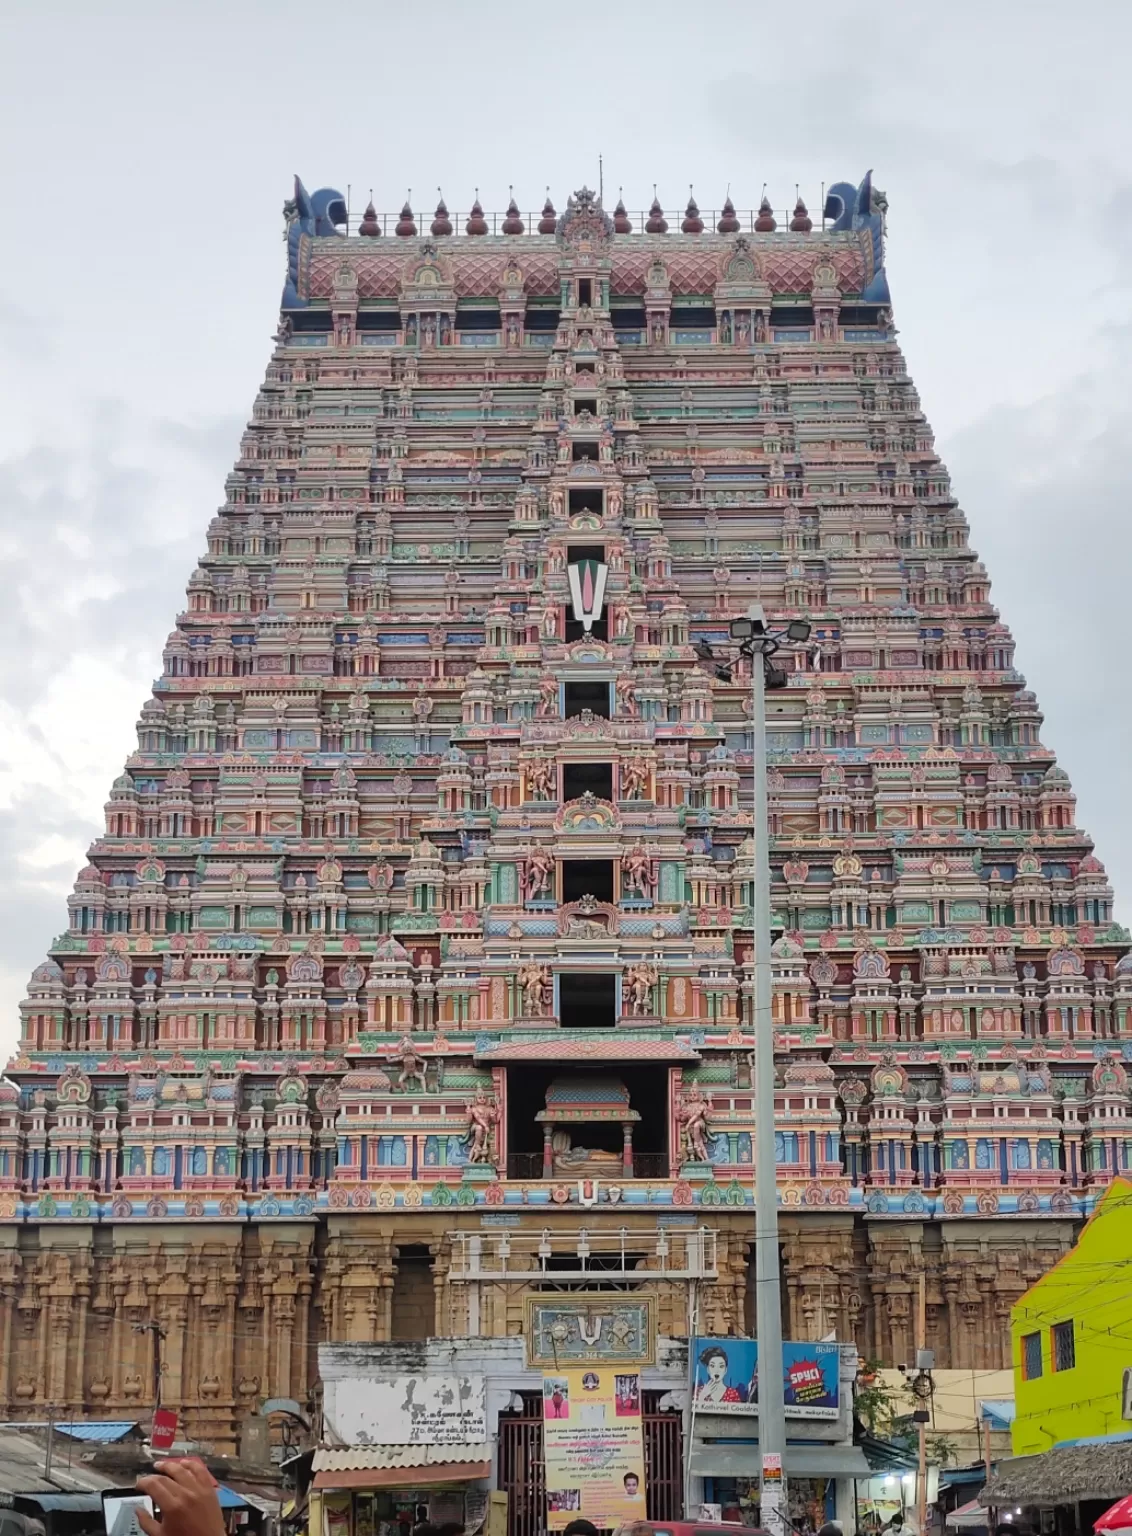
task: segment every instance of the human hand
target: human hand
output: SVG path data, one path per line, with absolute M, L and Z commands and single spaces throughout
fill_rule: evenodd
M 137 1512 L 138 1523 L 147 1536 L 227 1536 L 214 1479 L 198 1457 L 159 1461 L 155 1474 L 137 1478 L 138 1491 L 150 1496 L 162 1519 L 141 1510 Z

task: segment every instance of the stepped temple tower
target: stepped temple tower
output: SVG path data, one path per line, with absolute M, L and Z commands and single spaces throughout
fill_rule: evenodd
M 850 1340 L 889 1366 L 910 1358 L 920 1273 L 939 1367 L 1008 1365 L 1010 1304 L 1062 1251 L 1109 1181 L 1132 1164 L 1132 965 L 1106 877 L 1050 748 L 897 343 L 884 271 L 884 200 L 868 180 L 835 186 L 822 218 L 757 213 L 610 215 L 587 189 L 532 219 L 518 213 L 363 218 L 349 233 L 340 194 L 297 187 L 285 209 L 287 268 L 280 323 L 264 381 L 99 837 L 73 887 L 66 926 L 30 979 L 18 1051 L 0 1087 L 0 1416 L 144 1417 L 151 1387 L 151 1321 L 164 1328 L 164 1394 L 196 1437 L 229 1447 L 260 1399 L 308 1397 L 319 1343 L 516 1334 L 539 1286 L 646 1285 L 661 1335 L 686 1336 L 692 1290 L 703 1334 L 752 1328 L 751 739 L 747 663 L 705 670 L 697 644 L 729 656 L 728 624 L 758 598 L 774 623 L 808 617 L 813 641 L 788 657 L 788 686 L 767 696 L 785 1336 Z M 600 613 L 587 629 L 572 598 L 603 574 Z

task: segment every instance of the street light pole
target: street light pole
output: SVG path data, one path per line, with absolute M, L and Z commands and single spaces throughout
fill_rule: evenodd
M 787 1490 L 784 1462 L 786 1445 L 775 1134 L 775 1078 L 772 997 L 771 919 L 765 702 L 764 651 L 756 638 L 752 647 L 752 755 L 754 868 L 753 891 L 753 1023 L 755 1065 L 755 1285 L 758 1352 L 758 1424 L 760 1455 L 760 1524 L 778 1536 L 786 1530 Z
M 755 1073 L 755 1272 L 761 1525 L 777 1536 L 787 1536 L 789 1521 L 785 1462 L 786 1442 L 782 1324 L 782 1290 L 779 1248 L 775 1143 L 775 1076 L 772 1002 L 773 994 L 765 689 L 786 687 L 787 675 L 771 662 L 782 643 L 805 643 L 812 631 L 808 620 L 791 620 L 783 631 L 769 633 L 762 605 L 751 604 L 746 618 L 731 621 L 730 637 L 740 642 L 739 654 L 752 662 L 752 816 L 754 859 L 752 906 L 752 978 Z M 719 679 L 732 681 L 732 668 L 719 662 L 710 644 L 701 641 L 695 648 L 701 660 L 711 665 Z

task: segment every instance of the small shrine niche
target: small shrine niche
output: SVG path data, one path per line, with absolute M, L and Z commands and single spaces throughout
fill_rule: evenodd
M 547 1089 L 545 1108 L 534 1117 L 543 1129 L 543 1177 L 632 1178 L 634 1173 L 633 1154 L 633 1131 L 642 1116 L 630 1106 L 628 1090 L 618 1079 L 612 1078 L 555 1079 Z M 620 1140 L 620 1147 L 602 1144 Z

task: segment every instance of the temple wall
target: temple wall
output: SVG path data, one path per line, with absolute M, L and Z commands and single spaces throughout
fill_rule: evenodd
M 467 1284 L 445 1281 L 451 1228 L 434 1220 L 407 1222 L 371 1216 L 302 1225 L 93 1227 L 78 1225 L 4 1231 L 0 1260 L 0 1417 L 23 1419 L 53 1414 L 143 1418 L 152 1405 L 153 1361 L 150 1322 L 163 1328 L 162 1400 L 182 1412 L 188 1434 L 222 1448 L 235 1447 L 241 1422 L 266 1397 L 313 1398 L 319 1341 L 370 1343 L 434 1335 L 469 1335 Z M 786 1219 L 783 1229 L 785 1335 L 793 1339 L 855 1338 L 862 1354 L 892 1368 L 910 1359 L 919 1274 L 926 1275 L 928 1335 L 941 1370 L 991 1371 L 1005 1368 L 1010 1333 L 1002 1330 L 1003 1310 L 1072 1244 L 1070 1223 L 884 1224 L 818 1216 Z M 719 1279 L 698 1286 L 699 1324 L 712 1335 L 747 1331 L 744 1304 L 749 1284 L 749 1223 L 721 1221 Z M 524 1285 L 483 1285 L 475 1336 L 503 1337 L 523 1331 Z M 688 1282 L 643 1282 L 657 1301 L 658 1330 L 667 1337 L 687 1336 Z M 395 1275 L 395 1251 L 431 1247 L 431 1272 L 419 1270 L 403 1292 Z

